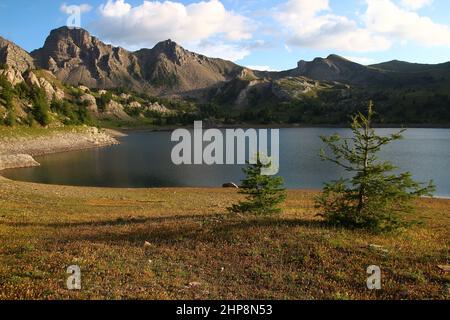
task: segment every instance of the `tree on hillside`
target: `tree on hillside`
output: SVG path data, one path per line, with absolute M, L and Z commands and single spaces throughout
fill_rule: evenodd
M 96 99 L 97 105 L 99 109 L 101 112 L 105 111 L 106 108 L 108 104 L 112 101 L 113 97 L 112 93 L 108 91 L 107 93 L 103 94 L 101 94 L 99 98 Z
M 246 200 L 232 206 L 229 211 L 233 213 L 241 214 L 269 215 L 279 213 L 282 211 L 278 206 L 285 201 L 286 197 L 285 189 L 283 187 L 284 181 L 282 177 L 276 177 L 262 174 L 262 169 L 266 169 L 271 168 L 271 163 L 264 164 L 261 160 L 262 155 L 257 154 L 257 160 L 255 164 L 250 164 L 243 170 L 247 177 L 243 181 L 239 193 L 247 196 Z
M 14 95 L 14 88 L 12 85 L 4 75 L 0 75 L 0 104 L 3 104 L 6 108 L 7 113 L 5 118 L 4 123 L 9 126 L 14 126 L 16 122 L 16 114 L 13 103 Z
M 34 118 L 37 122 L 43 126 L 47 126 L 50 122 L 50 118 L 49 113 L 50 109 L 45 92 L 43 89 L 33 85 L 32 92 L 32 96 L 33 108 L 32 113 Z
M 331 151 L 333 156 L 327 155 L 323 149 L 321 155 L 322 160 L 331 161 L 354 175 L 351 179 L 342 179 L 326 184 L 322 195 L 317 198 L 317 207 L 321 209 L 321 215 L 327 222 L 337 225 L 354 228 L 364 228 L 379 232 L 394 230 L 405 224 L 403 218 L 405 214 L 409 213 L 413 210 L 412 201 L 420 196 L 429 195 L 435 190 L 431 180 L 428 185 L 415 182 L 409 172 L 398 174 L 391 173 L 397 168 L 388 161 L 378 161 L 377 155 L 383 146 L 402 138 L 402 134 L 405 130 L 384 137 L 377 135 L 371 124 L 374 114 L 372 101 L 369 105 L 367 117 L 360 113 L 353 117 L 351 128 L 354 137 L 345 140 L 338 135 L 321 138 Z
M 5 104 L 12 101 L 13 93 L 13 87 L 12 85 L 4 75 L 0 75 L 0 99 L 1 97 L 3 101 L 4 99 Z

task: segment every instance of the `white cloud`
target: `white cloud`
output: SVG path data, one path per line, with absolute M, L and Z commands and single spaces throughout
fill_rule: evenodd
M 450 46 L 450 26 L 434 22 L 431 18 L 419 15 L 416 11 L 428 5 L 432 5 L 433 0 L 403 0 L 396 2 L 392 0 L 365 0 L 366 10 L 362 15 L 357 14 L 358 18 L 353 20 L 345 16 L 335 14 L 331 8 L 329 0 L 289 0 L 276 9 L 275 18 L 283 28 L 288 45 L 316 49 L 350 52 L 365 52 L 384 51 L 388 49 L 395 43 L 403 45 L 407 43 L 428 46 Z
M 213 58 L 219 58 L 235 62 L 243 59 L 251 53 L 251 51 L 248 47 L 237 44 L 227 43 L 220 41 L 203 41 L 199 43 L 185 46 L 190 50 Z
M 428 17 L 421 16 L 416 12 L 405 9 L 398 6 L 391 0 L 366 0 L 368 7 L 364 17 L 366 28 L 372 32 L 385 36 L 398 41 L 401 43 L 410 42 L 427 46 L 450 46 L 450 30 L 448 26 L 436 23 Z
M 285 51 L 286 50 L 288 53 L 292 53 L 292 49 L 286 44 L 284 44 Z
M 180 43 L 197 42 L 219 36 L 228 41 L 248 40 L 252 37 L 249 19 L 243 16 L 227 10 L 219 0 L 212 0 L 197 2 L 186 5 L 179 2 L 165 1 L 145 1 L 140 5 L 134 7 L 125 0 L 108 0 L 106 4 L 101 5 L 99 9 L 100 19 L 94 26 L 99 35 L 109 40 L 127 45 L 149 45 L 169 38 Z
M 255 65 L 251 66 L 245 66 L 248 68 L 252 70 L 261 71 L 280 71 L 275 69 L 270 67 L 271 66 L 261 65 Z
M 363 65 L 367 65 L 374 64 L 376 61 L 373 59 L 368 57 L 354 56 L 345 56 L 344 58 L 348 59 L 349 60 Z
M 433 0 L 401 0 L 401 5 L 406 8 L 409 9 L 414 10 L 418 10 L 424 7 L 431 5 L 433 2 Z
M 279 23 L 285 28 L 285 32 L 289 35 L 288 40 L 288 44 L 302 47 L 307 47 L 317 49 L 328 49 L 361 52 L 384 50 L 390 47 L 390 41 L 384 37 L 373 33 L 366 29 L 358 26 L 357 22 L 351 20 L 346 17 L 333 14 L 329 5 L 329 0 L 290 0 L 279 8 L 275 16 Z
M 64 13 L 69 15 L 74 13 L 73 12 L 72 7 L 78 7 L 81 13 L 83 13 L 88 12 L 92 10 L 92 6 L 88 4 L 72 5 L 68 5 L 65 3 L 63 3 L 60 8 L 60 11 Z

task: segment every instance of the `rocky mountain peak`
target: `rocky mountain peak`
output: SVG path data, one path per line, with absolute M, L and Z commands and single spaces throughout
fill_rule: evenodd
M 72 58 L 76 58 L 88 51 L 94 46 L 93 39 L 86 30 L 79 28 L 74 28 L 62 27 L 51 31 L 42 48 L 34 51 L 31 53 L 35 58 L 40 66 L 55 71 L 56 64 L 59 68 L 64 67 L 60 62 L 68 60 Z
M 34 68 L 34 64 L 33 59 L 26 51 L 12 42 L 0 37 L 0 64 L 4 64 L 9 66 L 22 73 L 29 69 Z
M 160 55 L 164 55 L 167 59 L 180 65 L 186 60 L 187 56 L 189 56 L 189 52 L 175 42 L 169 39 L 168 40 L 160 42 L 156 44 L 152 51 L 156 56 Z
M 343 57 L 336 54 L 331 54 L 325 59 L 337 62 L 349 62 L 354 63 L 349 60 Z
M 92 88 L 106 88 L 122 86 L 132 86 L 137 89 L 140 88 L 140 69 L 137 62 L 137 58 L 124 49 L 106 44 L 94 37 L 90 35 L 88 31 L 80 28 L 74 28 L 62 27 L 52 31 L 46 40 L 44 46 L 40 49 L 33 51 L 32 55 L 40 67 L 50 70 L 63 82 L 74 85 L 82 84 Z
M 178 47 L 180 47 L 176 42 L 171 40 L 172 39 L 167 39 L 169 40 L 162 41 L 156 44 L 154 48 L 154 49 L 167 50 L 174 50 Z
M 85 29 L 73 29 L 62 27 L 51 32 L 41 49 L 35 50 L 32 54 L 39 67 L 52 71 L 58 79 L 65 83 L 73 85 L 84 85 L 91 88 L 103 88 L 125 87 L 137 91 L 146 91 L 154 94 L 169 93 L 181 93 L 204 89 L 234 78 L 238 75 L 242 68 L 229 61 L 209 58 L 186 50 L 171 39 L 157 43 L 152 49 L 144 49 L 134 52 L 130 52 L 122 48 L 109 45 L 92 36 Z
M 302 60 L 298 62 L 297 70 L 295 68 L 293 74 L 297 76 L 302 76 L 321 81 L 333 81 L 357 84 L 364 84 L 373 81 L 383 80 L 384 75 L 378 72 L 376 72 L 372 69 L 354 62 L 335 54 L 331 54 L 326 58 L 316 58 L 312 61 L 306 61 Z
M 93 38 L 89 33 L 89 32 L 81 28 L 76 28 L 62 27 L 51 31 L 50 35 L 47 38 L 46 42 L 44 46 L 49 46 L 56 42 L 62 41 L 67 42 L 73 42 L 77 46 L 81 48 L 86 48 L 93 44 L 92 43 Z

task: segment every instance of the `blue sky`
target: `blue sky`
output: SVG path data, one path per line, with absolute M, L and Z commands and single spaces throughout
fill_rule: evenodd
M 396 59 L 429 64 L 450 61 L 450 1 L 444 0 L 204 0 L 145 1 L 141 0 L 42 0 L 38 1 L 20 0 L 0 0 L 0 35 L 15 42 L 29 51 L 41 47 L 51 29 L 66 25 L 69 5 L 82 5 L 81 26 L 106 42 L 133 50 L 143 47 L 151 47 L 159 41 L 171 38 L 188 49 L 208 55 L 232 60 L 239 64 L 260 69 L 282 70 L 295 67 L 299 59 L 309 60 L 319 56 L 325 57 L 333 53 L 367 64 Z

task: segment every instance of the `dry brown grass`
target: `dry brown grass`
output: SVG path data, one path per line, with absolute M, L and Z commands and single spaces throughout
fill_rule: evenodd
M 449 263 L 450 200 L 419 200 L 414 218 L 424 222 L 401 233 L 390 235 L 374 235 L 364 232 L 332 228 L 324 225 L 316 218 L 313 203 L 314 191 L 289 191 L 284 215 L 268 219 L 242 219 L 226 216 L 226 207 L 240 198 L 234 190 L 214 189 L 115 189 L 50 186 L 10 181 L 0 178 L 0 299 L 353 299 L 448 299 L 450 277 L 436 266 Z M 65 287 L 67 266 L 75 264 L 81 266 L 83 290 L 69 292 Z M 366 289 L 366 268 L 370 265 L 379 265 L 382 270 L 382 290 L 376 292 Z M 370 244 L 382 245 L 388 252 L 371 249 Z M 191 282 L 200 282 L 199 286 L 189 287 Z

